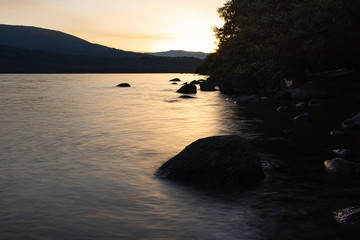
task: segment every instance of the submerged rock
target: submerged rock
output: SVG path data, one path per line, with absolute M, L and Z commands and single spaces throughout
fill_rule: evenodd
M 259 97 L 254 95 L 250 95 L 252 96 L 240 96 L 236 98 L 235 103 L 238 104 L 253 104 L 257 103 L 261 101 Z
M 337 155 L 343 158 L 346 158 L 350 156 L 351 155 L 351 151 L 348 149 L 336 149 L 331 151 L 333 152 Z
M 168 81 L 174 82 L 178 82 L 182 81 L 178 78 L 175 78 Z
M 343 223 L 354 224 L 359 224 L 360 222 L 360 206 L 355 206 L 353 207 L 347 208 L 334 211 L 334 217 L 337 222 L 343 224 Z
M 262 167 L 264 169 L 274 169 L 279 168 L 279 166 L 273 162 L 269 161 L 267 161 L 263 160 L 265 161 L 261 161 Z
M 118 87 L 130 87 L 131 85 L 127 83 L 121 83 L 116 86 Z
M 179 93 L 183 93 L 187 94 L 192 93 L 197 93 L 197 87 L 194 85 L 190 84 L 186 84 L 184 85 L 179 89 L 176 91 Z
M 295 107 L 298 108 L 303 108 L 307 105 L 306 104 L 305 102 L 300 102 L 296 104 Z
M 287 111 L 288 110 L 288 106 L 284 105 L 283 106 L 279 106 L 276 110 L 277 111 Z
M 351 118 L 349 118 L 343 121 L 342 124 L 343 127 L 348 130 L 360 130 L 360 113 L 357 114 L 357 115 Z
M 313 99 L 309 101 L 309 106 L 312 107 L 320 107 L 324 104 L 319 100 L 315 99 Z
M 360 173 L 360 164 L 346 160 L 342 158 L 333 158 L 335 159 L 327 160 L 324 163 L 324 164 L 328 172 L 331 173 L 341 175 L 359 175 Z
M 180 96 L 179 97 L 179 98 L 188 99 L 196 98 L 197 97 L 186 95 L 182 95 Z
M 345 136 L 346 134 L 347 133 L 343 131 L 333 130 L 335 131 L 331 131 L 330 134 L 330 135 L 335 136 Z
M 246 186 L 257 182 L 265 177 L 262 169 L 262 165 L 257 153 L 253 145 L 243 138 L 236 135 L 230 135 L 226 136 L 217 136 L 200 139 L 194 142 L 188 146 L 178 154 L 166 162 L 156 171 L 155 175 L 161 178 L 180 181 L 191 184 L 209 185 Z
M 301 114 L 295 117 L 294 120 L 295 121 L 307 121 L 311 119 L 310 114 L 306 112 L 306 113 Z

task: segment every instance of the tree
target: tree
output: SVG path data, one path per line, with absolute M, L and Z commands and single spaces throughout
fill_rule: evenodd
M 314 71 L 343 67 L 358 67 L 360 60 L 360 15 L 360 0 L 354 0 L 228 0 L 224 6 L 218 9 L 218 13 L 225 23 L 222 27 L 214 29 L 218 42 L 218 50 L 206 58 L 205 62 L 198 70 L 217 77 L 221 77 L 241 73 L 251 74 L 264 84 L 276 84 L 284 77 L 302 74 L 305 70 Z

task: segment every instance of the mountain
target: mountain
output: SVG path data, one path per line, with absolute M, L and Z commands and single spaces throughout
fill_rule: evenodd
M 12 46 L 15 47 L 32 50 L 38 50 L 62 54 L 75 55 L 100 56 L 111 56 L 134 57 L 140 57 L 144 55 L 140 53 L 129 52 L 91 43 L 87 41 L 77 37 L 58 31 L 28 26 L 17 26 L 0 24 L 0 45 Z
M 195 72 L 196 68 L 203 63 L 202 59 L 191 57 L 159 57 L 148 54 L 125 51 L 107 47 L 98 44 L 94 44 L 82 39 L 62 32 L 46 29 L 34 27 L 22 26 L 0 25 L 0 73 L 176 73 Z
M 199 52 L 195 52 L 179 50 L 172 50 L 163 52 L 148 53 L 154 56 L 169 57 L 194 57 L 196 58 L 205 59 L 205 57 L 210 53 Z
M 145 55 L 141 57 L 124 57 L 114 56 L 110 57 L 106 56 L 78 56 L 53 53 L 35 50 L 22 49 L 10 46 L 0 46 L 0 73 L 190 73 L 194 72 L 199 65 L 203 63 L 203 60 L 196 58 L 181 57 L 175 58 L 149 56 Z

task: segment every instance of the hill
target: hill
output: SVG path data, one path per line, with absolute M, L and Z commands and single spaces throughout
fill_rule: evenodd
M 152 53 L 148 53 L 154 56 L 171 57 L 193 57 L 203 59 L 208 55 L 208 53 L 200 52 L 195 52 L 179 50 L 171 50 L 169 51 Z
M 58 31 L 34 27 L 24 26 L 0 25 L 0 73 L 145 73 L 194 72 L 199 65 L 203 63 L 201 59 L 189 57 L 159 57 L 148 54 L 125 51 L 91 43 L 80 38 Z
M 0 46 L 0 73 L 176 73 L 186 73 L 195 72 L 196 67 L 203 63 L 202 59 L 184 57 L 172 58 L 158 57 L 147 55 L 140 57 L 128 57 L 114 56 L 110 57 L 106 56 L 79 56 L 69 55 L 33 50 L 23 49 L 10 46 Z
M 98 44 L 94 44 L 80 38 L 58 31 L 28 26 L 17 26 L 0 24 L 0 45 L 12 46 L 15 47 L 32 50 L 38 50 L 62 54 L 73 55 L 102 56 L 140 57 L 144 55 L 144 54 L 125 51 L 107 47 Z

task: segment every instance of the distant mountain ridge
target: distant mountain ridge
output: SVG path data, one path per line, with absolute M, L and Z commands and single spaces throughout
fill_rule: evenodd
M 175 58 L 148 56 L 136 57 L 128 58 L 116 56 L 109 57 L 105 56 L 79 56 L 69 55 L 33 50 L 18 48 L 10 46 L 0 46 L 0 73 L 193 73 L 199 65 L 203 63 L 202 59 L 183 57 Z
M 78 37 L 58 31 L 35 27 L 29 26 L 17 26 L 0 24 L 0 45 L 12 46 L 15 47 L 32 50 L 38 50 L 62 54 L 75 55 L 98 56 L 111 56 L 134 57 L 142 57 L 144 54 L 126 51 L 91 43 Z
M 190 73 L 195 72 L 197 67 L 203 63 L 203 60 L 195 57 L 166 57 L 154 56 L 149 54 L 126 51 L 91 43 L 80 38 L 58 31 L 34 27 L 5 25 L 0 23 L 0 73 Z
M 180 50 L 172 50 L 163 52 L 147 53 L 154 56 L 169 57 L 193 57 L 202 59 L 206 59 L 205 58 L 209 53 L 200 52 L 196 52 Z

